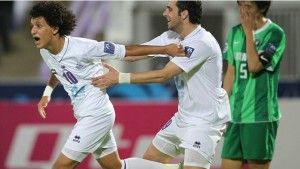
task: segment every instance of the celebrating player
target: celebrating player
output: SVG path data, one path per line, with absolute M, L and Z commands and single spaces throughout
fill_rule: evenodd
M 167 163 L 174 157 L 180 154 L 184 154 L 184 169 L 209 169 L 215 154 L 215 149 L 230 118 L 229 100 L 225 90 L 221 88 L 222 66 L 222 53 L 219 45 L 213 35 L 200 26 L 202 11 L 202 5 L 201 1 L 170 1 L 167 6 L 163 14 L 167 21 L 169 30 L 145 44 L 158 45 L 164 45 L 170 43 L 179 43 L 183 45 L 186 51 L 187 57 L 175 57 L 170 60 L 163 69 L 138 73 L 121 73 L 112 67 L 108 66 L 109 72 L 102 76 L 93 79 L 92 83 L 99 88 L 104 87 L 119 83 L 140 83 L 163 82 L 173 77 L 177 88 L 179 101 L 178 110 L 175 114 L 157 134 L 152 143 L 144 154 L 145 159 L 153 160 L 158 162 Z
M 40 52 L 45 62 L 52 71 L 48 84 L 38 105 L 39 114 L 44 118 L 46 118 L 45 108 L 49 102 L 51 93 L 55 86 L 60 82 L 70 97 L 73 105 L 74 115 L 77 120 L 70 135 L 63 148 L 61 153 L 53 166 L 53 169 L 71 169 L 76 167 L 90 152 L 104 169 L 164 169 L 171 168 L 175 169 L 179 165 L 166 165 L 159 163 L 142 159 L 134 158 L 128 159 L 121 161 L 117 152 L 117 146 L 112 131 L 115 118 L 115 114 L 114 109 L 105 91 L 92 86 L 90 82 L 93 76 L 103 74 L 103 68 L 99 64 L 95 64 L 94 61 L 101 62 L 102 59 L 124 59 L 124 56 L 130 55 L 133 56 L 151 54 L 166 54 L 179 56 L 185 55 L 184 50 L 176 44 L 161 46 L 125 46 L 116 44 L 109 42 L 99 42 L 87 39 L 68 36 L 75 26 L 75 16 L 63 6 L 61 2 L 54 1 L 48 2 L 40 2 L 33 6 L 30 12 L 31 20 L 31 33 L 36 47 L 40 49 Z

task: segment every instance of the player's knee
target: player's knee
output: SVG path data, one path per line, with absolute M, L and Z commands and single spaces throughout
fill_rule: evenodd
M 122 168 L 122 164 L 119 162 L 104 162 L 100 163 L 100 164 L 103 169 L 121 169 Z
M 146 153 L 143 155 L 143 159 L 150 160 L 150 161 L 154 161 L 162 163 L 169 163 L 169 162 L 172 158 L 167 157 L 169 156 L 155 155 L 150 153 Z
M 160 163 L 161 160 L 158 155 L 156 155 L 153 153 L 154 152 L 148 149 L 143 155 L 143 159 L 154 161 L 159 161 Z
M 150 154 L 146 152 L 143 154 L 143 159 L 150 160 L 154 159 L 152 158 L 154 157 Z
M 66 164 L 58 162 L 55 162 L 53 166 L 52 165 L 52 169 L 71 169 L 75 168 L 75 165 L 70 164 Z
M 270 165 L 270 162 L 272 161 L 268 160 L 248 160 L 248 165 L 249 169 L 268 169 Z

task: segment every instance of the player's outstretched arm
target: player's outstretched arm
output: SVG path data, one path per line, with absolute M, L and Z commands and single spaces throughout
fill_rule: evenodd
M 134 45 L 126 46 L 126 52 L 125 61 L 134 61 L 143 59 L 151 57 L 156 54 L 160 54 L 165 55 L 182 57 L 186 55 L 184 49 L 181 45 L 175 44 L 168 44 L 170 45 L 160 46 L 141 45 Z
M 123 73 L 108 65 L 103 65 L 108 69 L 108 73 L 104 74 L 104 75 L 93 78 L 92 79 L 92 85 L 93 85 L 102 89 L 106 88 L 118 83 L 160 83 L 170 79 L 170 78 L 183 72 L 183 70 L 175 64 L 173 62 L 169 62 L 163 69 L 137 73 Z
M 57 85 L 59 82 L 57 78 L 56 78 L 54 74 L 51 74 L 50 78 L 49 79 L 48 84 L 45 89 L 42 97 L 39 102 L 37 106 L 38 106 L 38 111 L 41 117 L 45 119 L 46 118 L 46 114 L 45 109 L 50 101 L 51 97 L 51 94 L 53 90 Z

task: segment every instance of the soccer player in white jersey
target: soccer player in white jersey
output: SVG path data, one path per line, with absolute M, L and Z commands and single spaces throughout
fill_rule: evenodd
M 173 57 L 162 70 L 157 70 L 135 73 L 121 73 L 112 67 L 108 66 L 109 72 L 102 76 L 93 78 L 92 84 L 100 88 L 112 85 L 118 83 L 140 83 L 163 82 L 173 77 L 178 91 L 178 97 L 179 101 L 178 110 L 174 115 L 157 134 L 152 143 L 148 148 L 144 155 L 145 159 L 153 160 L 158 162 L 167 163 L 174 157 L 180 154 L 184 154 L 184 169 L 209 169 L 212 162 L 217 144 L 220 139 L 228 121 L 230 120 L 230 108 L 228 98 L 226 91 L 221 88 L 222 64 L 222 54 L 219 45 L 213 35 L 204 29 L 200 24 L 202 12 L 202 6 L 201 1 L 169 1 L 163 14 L 167 21 L 169 30 L 145 44 L 164 45 L 170 43 L 176 43 L 180 42 L 186 50 L 187 57 Z
M 39 114 L 44 118 L 46 118 L 45 108 L 50 100 L 51 93 L 54 87 L 60 82 L 70 97 L 73 105 L 74 115 L 77 121 L 57 160 L 53 165 L 53 169 L 70 169 L 75 168 L 90 152 L 94 156 L 101 166 L 105 169 L 174 169 L 179 167 L 175 164 L 166 165 L 161 163 L 135 158 L 128 159 L 121 161 L 117 152 L 117 146 L 112 131 L 115 115 L 114 109 L 105 91 L 91 85 L 91 77 L 103 74 L 103 66 L 99 66 L 95 61 L 99 62 L 103 59 L 124 59 L 125 56 L 130 55 L 134 56 L 152 54 L 185 55 L 184 49 L 176 44 L 161 46 L 125 46 L 107 42 L 99 42 L 87 39 L 68 36 L 75 26 L 75 18 L 73 14 L 63 6 L 60 2 L 51 1 L 49 2 L 39 2 L 30 10 L 31 24 L 31 32 L 36 47 L 40 49 L 40 52 L 45 62 L 52 71 L 48 84 L 38 105 Z

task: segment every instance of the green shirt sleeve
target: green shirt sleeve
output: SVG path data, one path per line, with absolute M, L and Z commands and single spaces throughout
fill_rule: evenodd
M 274 71 L 277 66 L 280 62 L 281 58 L 282 60 L 283 55 L 286 45 L 286 39 L 285 35 L 283 31 L 278 29 L 276 29 L 271 32 L 270 33 L 268 37 L 269 39 L 263 48 L 263 50 L 271 55 L 271 61 L 266 67 L 266 69 L 270 71 Z

